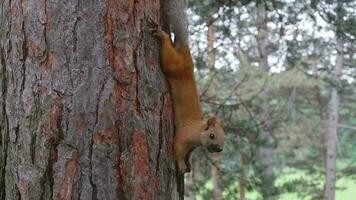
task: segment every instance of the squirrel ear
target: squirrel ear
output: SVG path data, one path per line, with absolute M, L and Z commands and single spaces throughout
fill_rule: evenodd
M 212 116 L 208 118 L 204 126 L 204 130 L 206 131 L 207 130 L 211 127 L 215 125 L 217 122 L 217 120 L 215 116 Z
M 222 128 L 224 127 L 224 122 L 221 120 L 219 120 L 219 122 Z
M 208 128 L 209 127 L 215 125 L 217 122 L 217 118 L 214 116 L 210 116 L 207 121 Z

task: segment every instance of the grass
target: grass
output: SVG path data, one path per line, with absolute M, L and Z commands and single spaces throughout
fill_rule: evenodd
M 296 180 L 301 179 L 308 181 L 313 181 L 319 189 L 322 189 L 324 185 L 323 177 L 307 175 L 304 171 L 295 169 L 285 169 L 282 174 L 281 173 L 275 182 L 277 187 L 282 185 Z M 346 177 L 339 178 L 336 183 L 336 188 L 335 200 L 351 200 L 356 199 L 356 180 L 345 176 Z M 301 198 L 296 192 L 290 192 L 288 193 L 284 193 L 278 196 L 277 200 L 312 200 L 312 198 L 310 197 Z M 252 192 L 247 192 L 246 197 L 249 200 L 258 200 L 262 199 L 260 194 L 256 191 L 250 191 Z M 204 193 L 209 193 L 212 189 L 212 181 L 210 180 L 206 182 L 203 190 L 200 190 Z M 344 161 L 339 161 L 337 166 L 338 170 L 342 169 L 343 167 L 347 166 L 348 160 L 342 160 Z M 238 188 L 238 181 L 236 183 L 229 186 L 233 188 Z M 201 195 L 197 195 L 196 198 L 198 200 L 204 200 Z
M 293 180 L 302 179 L 309 181 L 313 181 L 317 183 L 317 187 L 321 190 L 324 186 L 324 179 L 316 176 L 307 175 L 306 173 L 301 170 L 289 169 L 284 172 L 283 175 L 279 176 L 276 181 L 276 186 L 280 186 L 285 183 L 293 181 Z M 339 178 L 336 183 L 335 200 L 349 200 L 356 199 L 356 180 L 345 176 L 346 177 Z M 312 198 L 310 197 L 302 198 L 298 196 L 296 192 L 292 192 L 288 193 L 285 193 L 279 196 L 278 200 L 308 200 Z M 339 159 L 337 162 L 337 170 L 339 171 L 344 168 L 350 163 L 350 159 Z
M 356 180 L 354 180 L 348 177 L 344 177 L 342 178 L 337 180 L 336 185 L 336 190 L 335 199 L 338 200 L 349 200 L 356 199 Z M 276 180 L 276 184 L 277 186 L 287 182 L 302 178 L 306 180 L 310 180 L 314 178 L 315 177 L 307 177 L 305 173 L 302 171 L 294 170 L 294 173 L 288 174 L 283 175 Z M 279 196 L 278 200 L 306 200 L 312 199 L 309 197 L 304 198 L 298 197 L 298 196 L 296 192 L 292 192 L 290 193 L 285 193 Z M 320 180 L 317 186 L 321 189 L 324 185 L 324 181 Z
M 355 180 L 351 180 L 347 178 L 343 178 L 339 180 L 338 180 L 336 184 L 336 187 L 343 187 L 347 189 L 341 190 L 336 190 L 335 200 L 349 200 L 356 199 L 356 182 Z

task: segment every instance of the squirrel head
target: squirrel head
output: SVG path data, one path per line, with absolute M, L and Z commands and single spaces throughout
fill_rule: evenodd
M 202 145 L 206 147 L 210 153 L 216 152 L 220 152 L 223 150 L 224 144 L 224 132 L 223 128 L 224 124 L 221 120 L 214 116 L 210 116 L 204 124 L 203 129 L 201 136 L 201 141 Z

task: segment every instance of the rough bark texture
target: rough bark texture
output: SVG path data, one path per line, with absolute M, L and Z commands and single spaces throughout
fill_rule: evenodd
M 160 12 L 160 0 L 126 1 L 122 0 L 88 1 L 71 0 L 65 1 L 41 0 L 2 0 L 0 4 L 0 96 L 0 199 L 84 199 L 178 199 L 175 164 L 172 152 L 173 129 L 172 116 L 172 108 L 167 84 L 159 66 L 158 43 L 149 32 L 145 17 L 149 15 L 157 18 Z
M 272 133 L 271 132 L 271 121 L 270 117 L 269 96 L 269 92 L 268 88 L 264 88 L 260 95 L 262 102 L 260 114 L 260 120 L 263 125 L 260 133 L 259 138 L 262 142 L 259 150 L 259 154 L 261 161 L 262 172 L 261 175 L 262 189 L 262 193 L 263 199 L 268 200 L 274 200 L 274 185 L 273 160 L 274 149 Z M 269 70 L 268 63 L 268 56 L 267 47 L 268 43 L 267 32 L 267 17 L 266 6 L 265 1 L 259 0 L 257 3 L 257 31 L 258 29 L 257 39 L 259 54 L 260 55 L 258 63 L 260 68 L 267 74 Z
M 329 103 L 328 118 L 327 130 L 325 143 L 326 155 L 326 171 L 325 194 L 325 200 L 335 200 L 335 193 L 336 171 L 336 156 L 337 151 L 336 149 L 337 145 L 338 121 L 339 116 L 338 114 L 339 106 L 339 99 L 338 88 L 340 80 L 341 71 L 343 64 L 344 57 L 343 54 L 343 43 L 339 28 L 337 28 L 336 37 L 336 51 L 337 49 L 336 61 L 334 71 L 334 76 L 335 86 L 332 87 L 331 92 L 331 98 Z M 338 16 L 339 20 L 342 16 Z M 342 4 L 339 1 L 339 6 Z

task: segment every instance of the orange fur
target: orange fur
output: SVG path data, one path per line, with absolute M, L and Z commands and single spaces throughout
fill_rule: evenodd
M 218 146 L 218 149 L 222 149 L 224 141 L 224 137 L 222 129 L 222 123 L 219 123 L 215 117 L 208 120 L 204 120 L 195 80 L 194 75 L 194 66 L 189 47 L 189 45 L 179 44 L 174 47 L 167 33 L 161 30 L 157 23 L 153 23 L 154 27 L 155 35 L 159 37 L 162 43 L 161 54 L 161 65 L 169 83 L 174 106 L 175 124 L 176 134 L 174 140 L 174 151 L 176 160 L 181 173 L 190 172 L 189 155 L 197 147 L 203 145 L 207 147 L 210 145 Z M 217 135 L 217 139 L 213 141 L 206 139 L 212 132 Z

